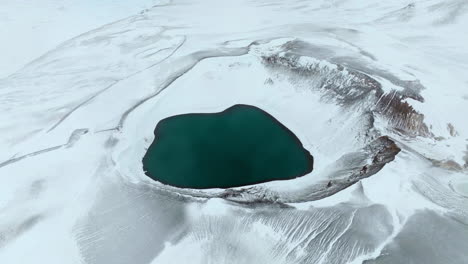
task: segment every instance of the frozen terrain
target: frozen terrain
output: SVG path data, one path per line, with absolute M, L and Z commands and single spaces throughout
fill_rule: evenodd
M 0 35 L 3 36 L 0 43 L 0 78 L 13 73 L 21 67 L 67 40 L 81 34 L 117 20 L 125 18 L 157 4 L 159 0 L 135 0 L 131 1 L 117 0 L 101 0 L 97 1 L 87 0 L 43 0 L 39 1 L 33 0 L 2 0 L 0 10 Z
M 0 183 L 0 264 L 53 263 L 61 264 L 265 263 L 467 264 L 468 260 L 468 101 L 468 2 L 464 0 L 379 1 L 337 0 L 301 1 L 257 0 L 89 1 L 19 1 L 3 0 L 0 9 Z M 173 115 L 194 112 L 219 112 L 235 104 L 250 104 L 265 110 L 293 131 L 314 157 L 314 171 L 304 177 L 229 189 L 192 190 L 166 186 L 150 179 L 144 174 L 141 161 L 153 138 L 153 130 L 158 121 Z

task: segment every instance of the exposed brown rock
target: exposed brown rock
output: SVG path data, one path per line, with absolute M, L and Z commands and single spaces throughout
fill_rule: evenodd
M 438 160 L 430 159 L 433 164 L 438 167 L 449 170 L 456 171 L 458 172 L 463 170 L 462 166 L 456 162 L 452 160 Z
M 404 101 L 404 96 L 395 91 L 387 94 L 382 95 L 376 107 L 376 111 L 381 114 L 385 116 L 393 127 L 398 130 L 407 134 L 415 136 L 432 136 L 432 134 L 427 126 L 424 122 L 424 115 L 416 111 L 411 105 Z

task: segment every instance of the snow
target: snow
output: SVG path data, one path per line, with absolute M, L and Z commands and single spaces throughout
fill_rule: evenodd
M 464 0 L 385 1 L 306 1 L 253 0 L 231 1 L 206 0 L 140 1 L 3 0 L 0 9 L 0 127 L 0 263 L 219 263 L 364 263 L 422 263 L 434 254 L 433 263 L 468 263 L 468 255 L 465 249 L 468 219 L 468 123 L 465 116 L 468 111 L 468 35 L 464 34 L 468 19 L 468 6 Z M 153 131 L 158 121 L 172 115 L 193 112 L 218 112 L 238 103 L 255 105 L 265 110 L 294 132 L 315 158 L 314 171 L 303 177 L 286 181 L 276 181 L 231 189 L 189 190 L 166 186 L 145 176 L 140 162 L 154 136 Z M 413 134 L 396 126 L 379 109 L 379 92 L 412 95 L 402 100 L 423 116 L 431 135 Z M 362 166 L 371 166 L 378 154 L 368 149 L 379 136 L 388 136 L 401 150 L 392 160 L 374 174 L 348 186 L 338 184 L 352 175 L 362 176 Z M 375 80 L 383 87 L 374 87 Z
M 58 46 L 67 40 L 83 33 L 137 13 L 156 4 L 161 1 L 149 0 L 128 1 L 122 0 L 103 0 L 97 1 L 86 0 L 82 1 L 72 0 L 47 0 L 43 1 L 25 0 L 2 0 L 0 11 L 0 33 L 3 37 L 0 43 L 0 77 L 5 77 L 15 72 L 33 60 Z

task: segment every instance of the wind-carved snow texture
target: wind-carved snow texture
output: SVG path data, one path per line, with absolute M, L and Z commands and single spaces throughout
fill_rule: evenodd
M 468 264 L 468 127 L 464 113 L 468 113 L 468 54 L 464 45 L 468 40 L 464 30 L 468 22 L 467 5 L 461 0 L 369 3 L 364 1 L 282 1 L 272 0 L 214 1 L 176 0 L 161 2 L 151 8 L 70 39 L 0 81 L 0 263 L 84 263 L 88 264 L 213 263 L 275 263 Z M 192 190 L 166 186 L 145 176 L 141 161 L 154 136 L 154 126 L 165 117 L 186 113 L 218 112 L 236 104 L 250 104 L 265 110 L 291 130 L 315 158 L 314 171 L 300 178 L 227 189 Z
M 0 167 L 2 167 L 15 162 L 22 160 L 22 159 L 31 157 L 51 151 L 53 151 L 62 148 L 66 148 L 73 147 L 74 143 L 78 141 L 81 135 L 88 133 L 88 129 L 78 129 L 74 131 L 73 131 L 67 143 L 56 146 L 51 147 L 37 151 L 23 155 L 18 157 L 14 156 L 14 157 L 4 162 L 0 163 Z

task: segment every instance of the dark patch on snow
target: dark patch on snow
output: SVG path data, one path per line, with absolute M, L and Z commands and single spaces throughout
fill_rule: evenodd
M 441 168 L 453 171 L 459 172 L 463 170 L 462 166 L 458 163 L 452 160 L 439 160 L 431 159 L 429 158 L 433 165 Z
M 454 124 L 448 123 L 447 125 L 447 129 L 452 137 L 455 137 L 459 135 L 454 126 L 452 125 Z
M 11 225 L 4 230 L 0 230 L 0 249 L 19 237 L 19 236 L 33 228 L 36 225 L 44 218 L 43 215 L 37 214 L 38 215 L 33 215 L 23 220 Z

